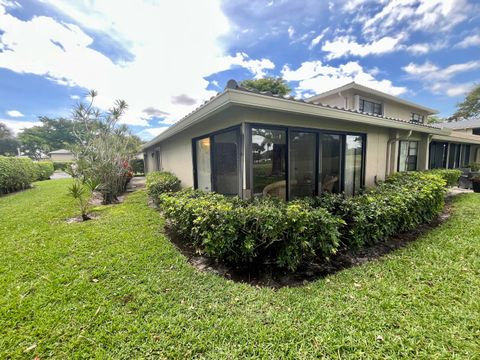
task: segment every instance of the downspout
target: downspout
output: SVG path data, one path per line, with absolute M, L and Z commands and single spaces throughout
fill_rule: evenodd
M 391 171 L 390 172 L 391 166 L 391 151 L 392 145 L 396 142 L 404 140 L 409 140 L 409 139 L 411 136 L 413 131 L 411 130 L 410 129 L 406 137 L 396 137 L 392 139 L 388 140 L 387 145 L 387 159 L 386 174 L 387 176 L 390 175 Z

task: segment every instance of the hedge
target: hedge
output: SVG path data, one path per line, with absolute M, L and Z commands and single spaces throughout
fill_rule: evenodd
M 148 174 L 146 178 L 146 185 L 147 191 L 150 197 L 157 203 L 160 195 L 164 193 L 167 193 L 179 191 L 181 187 L 180 185 L 181 181 L 173 174 L 169 172 L 156 171 Z
M 144 174 L 144 160 L 142 159 L 134 159 L 130 161 L 130 165 L 132 169 L 135 174 Z
M 423 223 L 431 221 L 443 210 L 446 183 L 441 174 L 424 172 L 396 174 L 380 185 L 360 195 L 346 198 L 343 194 L 325 194 L 320 197 L 293 201 L 288 203 L 269 198 L 256 199 L 248 201 L 212 193 L 207 193 L 191 190 L 186 190 L 175 193 L 164 193 L 159 196 L 159 204 L 172 229 L 185 239 L 199 251 L 219 259 L 235 264 L 253 262 L 269 262 L 294 271 L 301 262 L 312 257 L 327 259 L 341 247 L 359 247 L 381 241 L 392 235 L 411 230 Z
M 54 171 L 52 162 L 47 161 L 37 162 L 33 162 L 31 159 L 25 158 L 10 157 L 0 156 L 0 194 L 5 194 L 24 189 L 30 187 L 32 182 L 39 180 L 46 180 L 52 175 Z
M 50 177 L 54 172 L 54 166 L 52 162 L 50 161 L 42 161 L 40 162 L 36 162 L 34 163 L 37 168 L 37 176 L 36 180 L 46 180 L 50 178 Z
M 411 173 L 398 173 L 391 177 L 385 182 L 361 195 L 346 198 L 338 194 L 326 194 L 319 198 L 311 200 L 314 206 L 324 207 L 329 211 L 344 220 L 345 224 L 340 230 L 342 234 L 342 240 L 346 246 L 357 247 L 378 242 L 390 236 L 414 229 L 423 223 L 432 221 L 443 209 L 446 182 L 440 175 L 422 172 L 413 172 Z
M 74 163 L 73 161 L 69 161 L 61 162 L 55 161 L 54 163 L 53 161 L 54 170 L 57 171 L 57 170 L 64 171 L 68 170 L 70 166 Z
M 218 259 L 237 264 L 255 261 L 272 262 L 280 267 L 294 270 L 305 258 L 318 257 L 326 258 L 337 251 L 340 236 L 339 229 L 342 221 L 321 208 L 315 209 L 305 202 L 301 201 L 286 203 L 273 199 L 267 198 L 250 201 L 241 200 L 237 197 L 231 198 L 222 195 L 191 190 L 185 190 L 180 192 L 160 195 L 159 201 L 164 214 L 175 231 L 200 251 Z
M 448 187 L 458 186 L 460 177 L 462 175 L 462 171 L 457 169 L 434 169 L 426 171 L 427 173 L 436 174 L 442 177 L 446 182 Z

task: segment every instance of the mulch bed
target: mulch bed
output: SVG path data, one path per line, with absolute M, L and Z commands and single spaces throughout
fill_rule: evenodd
M 254 267 L 250 264 L 243 267 L 236 267 L 216 261 L 207 256 L 198 254 L 195 249 L 173 233 L 167 229 L 167 235 L 178 250 L 187 258 L 189 263 L 201 271 L 211 272 L 236 282 L 246 283 L 254 286 L 278 289 L 286 286 L 291 287 L 301 286 L 348 268 L 377 260 L 383 256 L 395 250 L 406 246 L 417 239 L 425 233 L 441 224 L 449 218 L 451 213 L 450 202 L 447 198 L 447 204 L 444 210 L 434 221 L 420 226 L 416 229 L 387 239 L 383 242 L 357 249 L 341 249 L 328 261 L 302 263 L 294 273 L 282 270 L 271 265 L 265 264 Z

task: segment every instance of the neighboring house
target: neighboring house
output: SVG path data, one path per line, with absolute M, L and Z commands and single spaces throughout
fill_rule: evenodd
M 48 153 L 49 156 L 52 161 L 59 162 L 72 161 L 74 160 L 74 156 L 72 152 L 68 150 L 63 149 L 59 149 Z
M 436 124 L 438 126 L 444 128 L 450 129 L 456 132 L 464 133 L 470 135 L 480 135 L 480 118 L 474 118 L 470 119 L 459 121 L 440 123 Z
M 426 116 L 437 111 L 354 83 L 305 100 L 301 100 L 248 90 L 239 86 L 231 79 L 224 90 L 158 136 L 143 146 L 146 172 L 158 170 L 171 171 L 181 179 L 183 185 L 230 195 L 239 195 L 245 198 L 267 194 L 285 199 L 316 195 L 322 192 L 343 192 L 353 194 L 365 186 L 374 186 L 376 182 L 397 171 L 416 170 L 443 167 L 459 167 L 474 161 L 480 161 L 480 136 L 462 133 L 425 124 Z

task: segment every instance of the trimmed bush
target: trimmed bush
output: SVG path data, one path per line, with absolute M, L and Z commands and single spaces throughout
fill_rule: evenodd
M 460 177 L 462 175 L 462 171 L 457 169 L 434 169 L 426 171 L 427 173 L 436 174 L 440 176 L 445 180 L 448 187 L 458 186 Z
M 38 179 L 39 173 L 39 168 L 31 159 L 25 158 L 21 158 L 0 156 L 0 194 L 4 194 L 24 189 L 30 187 L 31 183 Z
M 73 161 L 69 161 L 61 162 L 55 161 L 54 163 L 53 161 L 54 170 L 57 171 L 57 170 L 61 171 L 65 171 L 69 170 L 69 169 L 74 162 Z
M 161 194 L 175 192 L 179 191 L 181 188 L 180 184 L 181 182 L 175 175 L 169 172 L 156 171 L 148 174 L 146 178 L 146 185 L 147 191 L 150 197 L 156 202 L 158 202 L 159 197 Z
M 50 177 L 54 172 L 54 166 L 52 162 L 50 161 L 43 161 L 41 162 L 36 162 L 34 163 L 37 168 L 37 176 L 36 180 L 46 180 L 50 178 Z
M 344 220 L 346 225 L 341 228 L 342 238 L 346 246 L 357 247 L 378 242 L 390 236 L 413 229 L 423 223 L 432 221 L 443 209 L 446 182 L 440 175 L 423 172 L 413 172 L 409 173 L 396 173 L 385 182 L 361 195 L 346 198 L 338 194 L 326 194 L 319 198 L 310 200 L 313 206 L 321 206 Z
M 246 201 L 217 194 L 190 190 L 185 190 L 177 193 L 161 195 L 159 199 L 162 210 L 174 230 L 200 251 L 214 257 L 231 263 L 268 262 L 293 270 L 306 258 L 317 257 L 327 258 L 338 250 L 340 233 L 338 229 L 342 221 L 321 208 L 314 209 L 307 202 L 301 201 L 287 203 L 268 198 Z
M 477 172 L 480 171 L 480 163 L 472 163 L 467 166 L 467 167 L 471 169 L 473 172 Z

